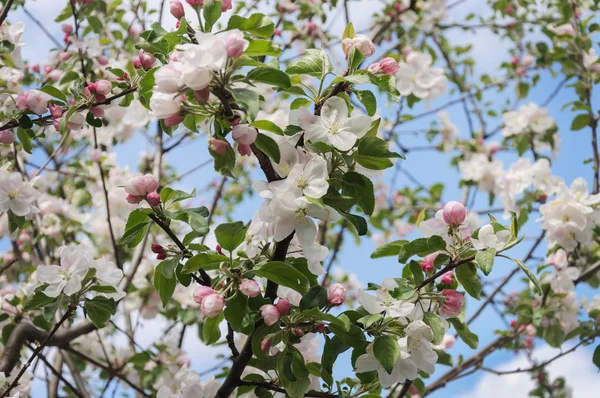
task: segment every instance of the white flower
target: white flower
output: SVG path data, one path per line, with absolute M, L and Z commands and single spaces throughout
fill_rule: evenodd
M 498 232 L 494 232 L 494 228 L 490 223 L 480 228 L 477 239 L 473 238 L 471 239 L 474 249 L 481 250 L 489 248 L 493 248 L 499 251 L 503 249 L 508 241 L 510 237 L 510 231 L 506 230 L 499 230 Z
M 377 314 L 386 311 L 387 316 L 396 318 L 401 317 L 407 317 L 413 310 L 415 306 L 412 302 L 405 300 L 400 300 L 396 299 L 390 295 L 389 291 L 398 287 L 397 282 L 391 278 L 387 278 L 382 281 L 381 286 L 377 289 L 376 296 L 373 296 L 366 293 L 361 289 L 358 290 L 358 300 L 365 310 L 371 314 Z
M 388 374 L 379 361 L 375 357 L 373 353 L 373 344 L 369 344 L 366 349 L 366 353 L 358 357 L 356 361 L 356 373 L 362 373 L 372 371 L 377 371 L 380 383 L 383 388 L 388 388 L 397 383 L 401 383 L 407 380 L 414 380 L 418 375 L 418 370 L 409 353 L 408 354 L 407 338 L 400 338 L 398 341 L 400 348 L 400 354 L 390 374 Z
M 182 80 L 183 64 L 179 62 L 173 62 L 159 68 L 154 74 L 155 84 L 154 90 L 164 93 L 169 93 L 176 94 L 185 86 Z
M 150 100 L 150 107 L 152 110 L 152 116 L 158 119 L 165 119 L 178 113 L 179 113 L 182 100 L 180 96 L 168 93 L 163 93 L 159 91 L 154 91 Z
M 441 111 L 437 113 L 437 115 L 440 121 L 440 132 L 442 136 L 442 142 L 444 146 L 444 150 L 447 151 L 453 149 L 456 143 L 456 140 L 460 132 L 459 131 L 457 126 L 450 121 L 450 114 L 445 111 Z
M 193 90 L 200 90 L 208 86 L 212 79 L 213 70 L 220 70 L 224 68 L 227 60 L 227 50 L 223 41 L 211 34 L 198 32 L 195 36 L 199 44 L 185 44 L 178 47 L 181 52 L 180 66 L 182 82 Z
M 326 194 L 329 186 L 327 180 L 328 176 L 327 167 L 327 161 L 320 156 L 316 156 L 307 163 L 303 164 L 298 163 L 293 167 L 283 185 L 281 189 L 290 189 L 295 190 L 298 196 L 303 195 L 313 198 L 320 198 Z
M 501 176 L 503 165 L 502 161 L 498 160 L 490 160 L 487 155 L 478 153 L 473 155 L 468 159 L 460 161 L 458 165 L 463 180 L 476 182 L 480 191 L 489 192 L 494 192 L 496 188 L 497 180 Z
M 419 369 L 429 374 L 433 374 L 435 370 L 435 363 L 437 362 L 438 356 L 432 348 L 433 332 L 431 328 L 422 321 L 418 320 L 410 323 L 405 329 L 408 339 L 408 349 L 412 360 Z
M 307 110 L 303 108 L 299 120 L 300 125 L 306 133 L 306 139 L 313 142 L 320 141 L 327 143 L 336 148 L 342 151 L 348 151 L 354 146 L 357 140 L 365 135 L 369 129 L 371 124 L 371 118 L 365 115 L 348 117 L 348 108 L 346 103 L 341 97 L 333 97 L 325 101 L 321 110 L 321 116 L 314 116 Z
M 511 111 L 504 114 L 503 119 L 504 123 L 503 134 L 506 137 L 533 132 L 538 135 L 542 135 L 555 126 L 555 121 L 549 114 L 548 108 L 539 107 L 534 103 L 530 103 L 523 106 L 517 111 Z
M 202 382 L 198 373 L 188 368 L 188 364 L 185 364 L 175 375 L 170 383 L 175 385 L 174 390 L 165 384 L 157 391 L 157 398 L 211 398 L 215 396 L 220 385 L 220 383 L 212 377 L 203 382 Z
M 582 53 L 583 63 L 584 68 L 589 71 L 597 71 L 597 69 L 595 69 L 595 65 L 599 58 L 596 53 L 595 49 L 594 48 L 590 48 L 590 50 Z
M 16 172 L 10 173 L 4 170 L 0 169 L 0 213 L 10 210 L 17 216 L 25 216 L 38 211 L 33 202 L 41 195 L 33 186 L 34 181 L 24 182 L 20 173 Z
M 432 58 L 430 54 L 413 51 L 407 56 L 406 62 L 399 62 L 400 68 L 396 74 L 396 85 L 402 96 L 407 96 L 412 94 L 421 99 L 432 99 L 442 94 L 446 91 L 447 80 L 441 68 L 432 67 Z
M 96 273 L 95 275 L 101 285 L 111 286 L 116 289 L 116 293 L 104 294 L 104 296 L 118 300 L 125 296 L 125 293 L 119 288 L 118 284 L 123 277 L 123 271 L 116 267 L 114 263 L 103 258 L 101 258 L 92 263 L 91 267 L 96 269 Z
M 59 249 L 61 260 L 61 266 L 51 265 L 41 266 L 37 268 L 36 273 L 37 280 L 43 284 L 49 285 L 43 292 L 49 297 L 58 297 L 63 292 L 69 296 L 80 291 L 82 287 L 82 282 L 94 260 L 93 259 L 91 249 L 84 245 L 80 245 L 73 247 L 63 246 Z
M 576 32 L 574 28 L 570 23 L 566 23 L 566 24 L 555 26 L 552 24 L 548 25 L 547 29 L 551 31 L 560 36 L 564 35 L 569 36 L 575 36 Z

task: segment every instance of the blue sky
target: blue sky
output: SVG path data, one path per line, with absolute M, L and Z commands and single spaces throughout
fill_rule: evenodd
M 590 132 L 587 128 L 576 132 L 569 131 L 573 115 L 568 111 L 561 111 L 562 104 L 574 99 L 574 95 L 570 89 L 564 89 L 548 107 L 558 126 L 561 137 L 561 152 L 551 161 L 554 174 L 563 177 L 568 185 L 574 178 L 582 176 L 591 183 L 592 171 L 589 165 L 583 165 L 583 159 L 591 157 Z M 369 238 L 363 238 L 359 247 L 350 239 L 346 239 L 336 264 L 356 274 L 363 283 L 370 281 L 377 283 L 386 277 L 401 275 L 401 266 L 392 258 L 372 260 L 368 257 L 376 247 Z M 409 153 L 402 167 L 408 170 L 425 186 L 439 181 L 445 183 L 444 200 L 460 200 L 461 191 L 458 187 L 458 170 L 448 167 L 450 158 L 455 153 L 443 154 L 431 151 Z M 499 64 L 508 59 L 506 43 L 501 42 L 489 33 L 479 32 L 475 35 L 452 30 L 448 38 L 455 43 L 473 43 L 473 56 L 478 64 L 477 72 L 500 76 L 496 71 Z M 24 21 L 26 25 L 23 41 L 29 44 L 23 49 L 23 56 L 31 62 L 43 62 L 51 43 L 22 12 L 14 12 L 9 18 L 12 22 Z M 199 137 L 194 144 L 177 149 L 169 154 L 168 162 L 180 172 L 184 172 L 208 159 L 204 137 Z M 499 392 L 475 390 L 478 382 L 493 384 L 493 380 L 485 378 L 479 373 L 456 382 L 431 397 L 456 397 L 494 396 Z M 473 328 L 480 336 L 480 348 L 495 338 L 493 331 L 504 326 L 493 310 L 488 309 L 473 323 Z M 133 140 L 117 148 L 119 162 L 135 169 L 140 151 L 147 149 L 147 143 L 141 135 L 137 135 Z M 212 180 L 217 178 L 210 165 L 184 179 L 180 184 L 187 189 L 194 187 L 199 190 L 199 198 L 210 202 L 212 193 L 203 196 L 202 189 Z M 359 31 L 367 26 L 375 1 L 350 2 L 351 17 Z M 541 104 L 554 89 L 559 81 L 544 73 L 539 85 L 531 90 L 529 98 L 519 105 L 532 101 Z M 49 21 L 63 8 L 50 1 L 33 2 L 28 7 L 33 14 Z M 462 105 L 458 104 L 447 109 L 451 119 L 459 128 L 463 138 L 469 134 Z M 261 203 L 255 198 L 239 206 L 232 215 L 233 219 L 248 220 Z M 470 0 L 452 10 L 451 17 L 458 21 L 467 13 L 478 9 L 483 2 L 479 0 Z M 514 379 L 514 383 L 509 383 L 502 392 L 515 396 L 526 396 L 528 380 Z M 514 354 L 501 352 L 486 360 L 486 366 L 493 367 L 519 360 Z M 490 278 L 499 281 L 514 266 L 506 260 L 498 259 Z M 405 124 L 400 130 L 428 128 L 434 116 Z M 402 143 L 407 147 L 427 145 L 421 136 L 402 135 Z M 538 214 L 533 214 L 524 229 L 528 236 L 536 236 L 539 227 L 535 223 Z M 501 104 L 507 96 L 514 97 L 510 88 L 503 94 L 487 93 L 486 99 Z M 468 356 L 475 352 L 458 341 L 450 354 Z M 525 242 L 510 252 L 513 257 L 523 257 L 533 242 Z M 473 207 L 477 210 L 487 209 L 487 195 L 479 195 Z M 587 361 L 591 367 L 591 350 L 580 349 L 578 362 Z M 431 102 L 430 109 L 445 103 L 457 95 L 447 95 Z M 396 183 L 398 188 L 413 184 L 401 173 Z M 329 30 L 341 35 L 343 28 L 342 17 Z M 350 370 L 349 365 L 341 364 L 336 368 L 337 375 L 346 375 Z M 62 37 L 59 25 L 51 23 L 50 30 L 58 40 Z M 586 386 L 583 390 L 577 390 L 577 397 L 591 396 L 592 387 Z M 412 113 L 417 114 L 428 109 L 423 103 L 418 103 Z M 506 166 L 517 157 L 513 155 L 500 155 Z M 477 308 L 477 302 L 470 301 L 467 310 L 468 314 Z M 516 278 L 505 291 L 520 288 Z M 562 364 L 556 371 L 572 371 L 573 367 Z M 195 363 L 195 367 L 199 370 L 209 367 L 206 363 Z M 549 354 L 549 349 L 542 347 L 539 353 L 542 357 Z M 541 245 L 537 252 L 539 257 L 544 255 L 545 246 Z M 577 372 L 581 374 L 593 368 L 587 367 Z M 492 126 L 496 126 L 500 120 L 488 122 Z M 439 375 L 445 371 L 444 367 L 439 366 Z M 443 66 L 443 60 L 438 60 L 436 66 Z M 598 103 L 599 97 L 595 94 L 593 101 Z M 171 21 L 171 17 L 166 15 L 165 20 Z M 384 49 L 393 46 L 383 44 Z M 258 171 L 255 176 L 263 178 Z M 586 295 L 590 296 L 590 292 L 583 290 Z

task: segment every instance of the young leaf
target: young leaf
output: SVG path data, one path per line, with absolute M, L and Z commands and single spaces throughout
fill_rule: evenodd
M 310 285 L 308 279 L 291 265 L 287 263 L 278 261 L 274 261 L 265 264 L 255 271 L 256 275 L 264 277 L 280 285 L 288 287 L 302 294 L 306 294 L 308 292 Z
M 385 369 L 387 373 L 391 373 L 395 365 L 400 354 L 400 349 L 397 338 L 393 336 L 389 335 L 383 335 L 375 338 L 373 348 L 373 352 L 375 357 Z
M 174 292 L 177 282 L 175 278 L 170 279 L 165 276 L 162 270 L 163 266 L 163 263 L 160 263 L 156 268 L 154 274 L 154 286 L 159 294 L 163 307 L 166 307 Z
M 276 141 L 270 137 L 264 134 L 258 133 L 257 139 L 255 140 L 254 145 L 264 153 L 276 163 L 280 163 L 280 154 L 279 147 Z
M 111 317 L 113 315 L 116 313 L 116 304 L 113 299 L 110 299 L 98 296 L 90 300 L 86 300 L 84 306 L 87 315 L 94 325 L 98 328 L 103 328 Z
M 245 228 L 243 223 L 240 221 L 238 222 L 221 224 L 215 228 L 215 231 L 214 231 L 217 241 L 222 248 L 228 251 L 232 251 L 236 249 L 244 240 L 246 233 L 247 228 Z
M 397 256 L 399 253 L 403 245 L 409 241 L 403 240 L 398 240 L 396 241 L 390 242 L 379 247 L 371 254 L 371 258 L 373 259 L 391 256 Z
M 479 301 L 480 297 L 482 288 L 481 280 L 477 274 L 477 269 L 473 263 L 466 263 L 468 264 L 463 264 L 456 268 L 455 273 L 457 279 L 463 287 L 467 293 Z
M 483 251 L 477 252 L 475 256 L 475 262 L 486 276 L 491 272 L 493 266 L 496 253 L 496 249 L 490 248 Z

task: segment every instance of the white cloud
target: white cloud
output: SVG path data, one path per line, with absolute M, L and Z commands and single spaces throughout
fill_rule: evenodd
M 551 363 L 547 368 L 551 378 L 563 376 L 573 391 L 573 397 L 580 398 L 595 398 L 599 396 L 600 386 L 600 378 L 591 358 L 591 352 L 583 348 L 579 348 L 574 352 L 568 354 Z M 529 398 L 529 391 L 534 388 L 534 384 L 529 373 L 519 373 L 500 376 L 488 373 L 481 377 L 473 389 L 467 393 L 457 396 L 461 398 L 503 398 L 507 396 L 514 398 Z M 498 370 L 514 370 L 520 368 L 527 368 L 531 366 L 527 359 L 523 354 L 514 359 L 494 368 Z M 535 350 L 532 356 L 539 361 L 548 360 L 561 352 L 546 345 Z

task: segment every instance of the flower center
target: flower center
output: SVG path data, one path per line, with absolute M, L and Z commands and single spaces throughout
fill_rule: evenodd
M 340 127 L 340 122 L 338 121 L 333 121 L 330 126 L 330 133 L 334 135 L 338 134 Z
M 17 191 L 11 191 L 13 192 L 9 192 L 8 195 L 9 199 L 13 200 L 17 197 L 18 193 Z

